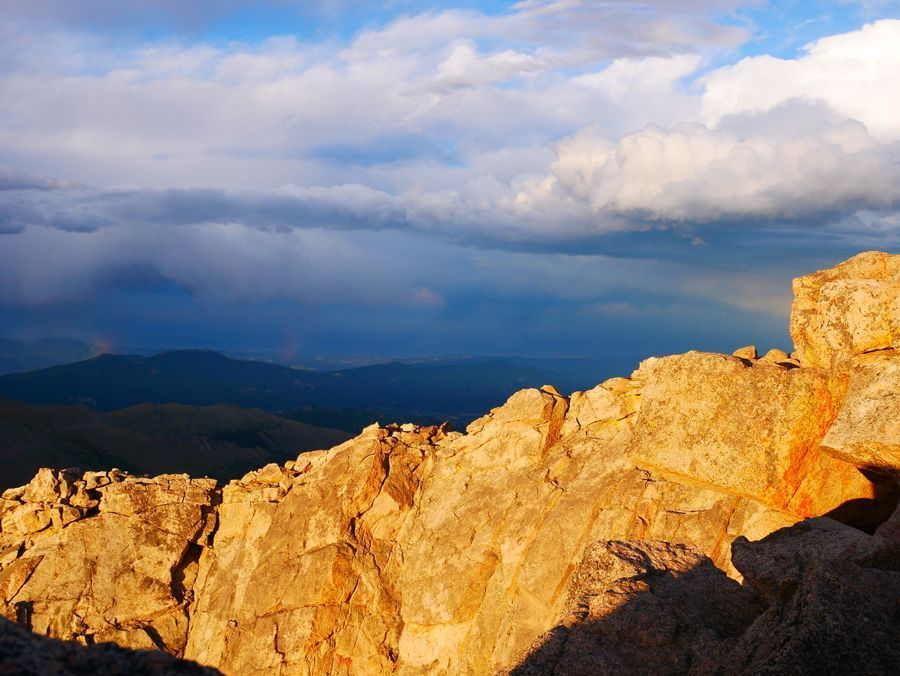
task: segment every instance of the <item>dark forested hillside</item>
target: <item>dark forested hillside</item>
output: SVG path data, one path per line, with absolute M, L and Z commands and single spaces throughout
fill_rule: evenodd
M 39 467 L 79 467 L 84 470 L 104 470 L 116 467 L 137 474 L 184 473 L 227 480 L 271 462 L 282 463 L 306 450 L 328 448 L 345 440 L 349 435 L 336 430 L 320 428 L 255 410 L 226 406 L 199 407 L 176 404 L 144 404 L 109 413 L 83 406 L 65 405 L 36 406 L 0 400 L 0 489 L 28 482 Z

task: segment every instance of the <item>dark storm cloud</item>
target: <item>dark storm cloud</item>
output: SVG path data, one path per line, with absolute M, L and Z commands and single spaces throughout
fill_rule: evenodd
M 562 145 L 549 189 L 541 187 L 522 190 L 502 189 L 490 196 L 451 191 L 389 193 L 358 185 L 233 190 L 176 188 L 93 189 L 61 181 L 6 172 L 7 181 L 0 192 L 0 221 L 7 231 L 18 231 L 24 225 L 40 225 L 75 232 L 88 232 L 102 228 L 165 227 L 204 224 L 230 224 L 261 230 L 324 229 L 342 231 L 407 230 L 479 247 L 552 252 L 561 251 L 662 258 L 702 257 L 713 248 L 738 256 L 762 247 L 776 251 L 803 239 L 814 249 L 868 235 L 871 241 L 893 242 L 899 234 L 896 219 L 890 217 L 900 198 L 895 190 L 900 173 L 889 155 L 848 156 L 833 177 L 837 183 L 827 196 L 807 186 L 832 178 L 821 170 L 781 177 L 777 155 L 771 169 L 764 165 L 745 180 L 773 188 L 734 195 L 729 187 L 717 192 L 713 184 L 728 185 L 727 164 L 717 161 L 715 178 L 708 176 L 709 194 L 700 197 L 691 183 L 698 179 L 697 158 L 685 156 L 682 169 L 673 153 L 695 134 L 708 144 L 740 144 L 734 137 L 719 137 L 706 129 L 694 127 L 676 131 L 650 130 L 652 154 L 665 152 L 669 165 L 663 178 L 648 173 L 643 183 L 660 180 L 660 187 L 628 201 L 609 190 L 633 196 L 631 185 L 643 178 L 616 167 L 605 174 L 594 168 L 594 184 L 572 183 L 586 172 L 571 163 L 586 160 L 599 167 L 609 142 L 576 138 Z M 614 151 L 618 161 L 628 163 L 628 152 L 642 160 L 657 161 L 639 146 L 647 142 L 623 140 Z M 807 144 L 806 151 L 814 163 L 816 146 Z M 592 143 L 599 147 L 595 154 L 583 154 Z M 746 171 L 746 162 L 740 161 L 734 171 Z M 836 146 L 824 146 L 823 153 L 835 153 Z M 674 150 L 665 150 L 664 143 L 675 143 Z M 600 198 L 584 193 L 599 190 Z
M 83 188 L 49 188 L 47 180 L 39 189 L 10 189 L 0 196 L 0 212 L 7 220 L 74 231 L 90 231 L 105 227 L 128 227 L 136 225 L 171 226 L 212 223 L 237 224 L 260 229 L 326 228 L 333 229 L 364 229 L 403 228 L 409 226 L 409 219 L 398 200 L 386 194 L 361 186 L 350 185 L 331 188 L 287 188 L 278 190 L 228 191 L 217 189 L 129 189 L 95 190 Z

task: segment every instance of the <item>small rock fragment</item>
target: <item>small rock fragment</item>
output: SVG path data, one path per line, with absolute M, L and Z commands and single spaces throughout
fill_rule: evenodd
M 757 348 L 753 345 L 749 345 L 738 349 L 733 352 L 732 355 L 739 358 L 752 360 L 756 360 L 758 357 Z

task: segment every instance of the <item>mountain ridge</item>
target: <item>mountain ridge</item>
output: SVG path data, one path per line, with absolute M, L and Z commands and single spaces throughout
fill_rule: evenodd
M 520 358 L 488 358 L 445 364 L 412 365 L 399 361 L 334 371 L 305 371 L 268 363 L 233 359 L 212 350 L 173 350 L 150 356 L 103 354 L 74 364 L 59 365 L 36 371 L 0 376 L 0 396 L 33 404 L 85 403 L 107 411 L 144 402 L 201 405 L 230 404 L 276 412 L 288 412 L 305 406 L 357 409 L 385 408 L 424 414 L 437 418 L 476 417 L 478 413 L 501 402 L 519 388 L 553 382 L 562 389 L 576 389 L 595 379 L 590 370 L 562 374 L 515 361 Z M 592 362 L 597 379 L 607 376 L 615 362 Z

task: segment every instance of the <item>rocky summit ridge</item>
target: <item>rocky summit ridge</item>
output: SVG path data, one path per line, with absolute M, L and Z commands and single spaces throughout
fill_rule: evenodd
M 795 353 L 773 350 L 760 358 L 751 346 L 732 355 L 694 353 L 644 360 L 630 378 L 615 378 L 567 398 L 549 386 L 520 391 L 461 433 L 412 425 L 369 426 L 356 438 L 283 465 L 272 464 L 221 487 L 209 479 L 164 475 L 145 479 L 114 471 L 44 470 L 0 499 L 0 610 L 9 619 L 40 634 L 85 645 L 52 642 L 0 621 L 0 672 L 41 673 L 34 655 L 50 655 L 57 673 L 76 673 L 65 665 L 95 658 L 100 642 L 135 649 L 135 663 L 148 674 L 175 670 L 148 648 L 229 674 L 889 674 L 900 663 L 900 515 L 896 510 L 900 474 L 900 256 L 868 252 L 833 268 L 795 280 L 791 329 Z

